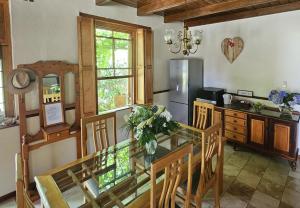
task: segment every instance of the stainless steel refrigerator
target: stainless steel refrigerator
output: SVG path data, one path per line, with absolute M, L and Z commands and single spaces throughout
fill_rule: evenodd
M 196 100 L 199 89 L 203 87 L 203 59 L 198 59 L 186 58 L 184 59 L 172 59 L 169 61 L 170 79 L 170 88 L 168 108 L 173 117 L 176 121 L 191 125 L 192 123 L 193 105 L 193 101 Z

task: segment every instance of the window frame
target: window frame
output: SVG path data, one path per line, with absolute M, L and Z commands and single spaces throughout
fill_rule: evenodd
M 123 79 L 127 78 L 129 82 L 129 88 L 128 86 L 129 91 L 128 93 L 131 98 L 131 104 L 134 104 L 135 100 L 135 96 L 136 68 L 136 36 L 137 28 L 129 25 L 125 23 L 124 24 L 118 23 L 114 21 L 104 20 L 95 19 L 95 66 L 96 88 L 96 99 L 97 103 L 96 108 L 97 113 L 101 113 L 105 112 L 105 111 L 99 112 L 99 107 L 98 86 L 98 81 L 105 80 L 119 79 Z M 97 64 L 96 47 L 97 37 L 96 30 L 97 28 L 107 30 L 109 30 L 113 32 L 119 32 L 126 33 L 130 34 L 131 38 L 131 51 L 132 49 L 131 56 L 131 69 L 131 74 L 129 75 L 120 76 L 102 77 L 102 78 L 97 76 L 98 69 Z M 120 107 L 117 107 L 112 109 L 106 110 L 109 111 L 116 110 Z M 128 107 L 126 106 L 122 106 L 121 108 Z M 118 68 L 112 68 L 112 69 L 116 70 Z M 117 38 L 111 38 L 114 39 L 119 39 Z
M 1 0 L 0 2 L 3 6 L 3 16 L 4 20 L 2 21 L 4 22 L 2 30 L 4 30 L 4 37 L 0 37 L 0 42 L 2 55 L 2 59 L 3 79 L 4 103 L 5 112 L 5 116 L 8 117 L 13 117 L 14 115 L 14 95 L 10 93 L 6 89 L 7 82 L 7 78 L 9 74 L 13 69 L 11 68 L 13 67 L 12 60 L 12 50 L 11 35 L 10 18 L 9 1 L 7 0 Z

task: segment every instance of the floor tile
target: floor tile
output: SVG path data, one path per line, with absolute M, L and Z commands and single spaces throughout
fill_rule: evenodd
M 242 170 L 237 178 L 238 181 L 242 183 L 244 183 L 249 186 L 255 189 L 259 183 L 261 179 L 262 178 L 257 175 L 246 170 Z
M 291 189 L 300 193 L 300 180 L 296 178 L 291 177 L 289 176 L 287 180 L 286 188 L 287 188 Z
M 243 170 L 246 170 L 258 176 L 258 177 L 262 177 L 264 174 L 266 170 L 266 167 L 261 166 L 257 165 L 254 165 L 248 162 L 246 165 L 247 166 L 244 166 Z
M 220 202 L 221 204 L 221 208 L 246 208 L 247 204 L 246 202 L 228 193 L 225 193 Z
M 300 172 L 296 172 L 291 170 L 289 173 L 289 176 L 300 180 Z
M 226 164 L 224 165 L 224 169 L 223 171 L 225 175 L 230 176 L 236 176 L 234 177 L 238 176 L 241 170 L 241 168 L 228 164 Z
M 267 168 L 267 169 L 264 174 L 263 178 L 266 179 L 267 179 L 273 182 L 274 183 L 276 183 L 284 186 L 286 182 L 288 175 L 283 174 L 271 169 Z
M 281 200 L 282 195 L 284 190 L 284 186 L 273 182 L 267 179 L 262 179 L 257 187 L 257 191 L 258 190 L 263 193 L 267 194 L 279 200 Z
M 288 188 L 285 188 L 282 198 L 282 202 L 286 203 L 286 204 L 296 208 L 300 208 L 300 202 L 299 204 L 300 198 L 300 193 Z
M 236 178 L 237 177 L 224 175 L 223 180 L 223 192 L 226 192 L 230 186 L 234 181 Z
M 280 204 L 278 208 L 293 208 L 293 206 L 291 206 L 283 202 L 280 202 Z
M 257 208 L 277 208 L 279 205 L 280 201 L 270 196 L 259 191 L 255 191 L 255 193 L 253 195 L 249 204 L 254 207 Z
M 232 195 L 237 197 L 242 200 L 246 202 L 249 202 L 255 190 L 255 189 L 245 184 L 238 181 L 234 181 L 228 189 L 227 192 Z
M 242 154 L 241 152 L 235 152 L 235 154 L 234 152 L 226 162 L 231 165 L 241 168 L 243 168 L 246 164 L 248 161 L 250 157 L 250 156 Z
M 250 165 L 255 166 L 253 167 L 258 167 L 265 170 L 268 166 L 270 162 L 270 158 L 259 155 L 253 155 L 249 160 L 247 164 Z

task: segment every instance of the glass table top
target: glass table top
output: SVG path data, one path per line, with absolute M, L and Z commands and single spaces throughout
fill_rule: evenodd
M 198 152 L 201 138 L 201 133 L 185 128 L 181 128 L 170 135 L 157 135 L 158 146 L 154 155 L 148 155 L 144 149 L 138 145 L 137 141 L 127 140 L 109 148 L 89 156 L 86 159 L 80 160 L 67 168 L 52 174 L 52 177 L 62 193 L 70 189 L 75 186 L 79 186 L 87 199 L 88 203 L 83 202 L 81 207 L 91 207 L 94 202 L 102 207 L 122 207 L 127 205 L 142 194 L 149 189 L 151 163 L 156 161 L 168 154 L 177 150 L 187 143 L 193 143 L 195 154 Z

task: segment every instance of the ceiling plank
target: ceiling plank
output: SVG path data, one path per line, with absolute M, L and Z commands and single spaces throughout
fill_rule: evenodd
M 113 0 L 96 0 L 96 5 L 101 6 L 111 2 Z
M 286 12 L 296 10 L 300 10 L 300 3 L 298 0 L 297 2 L 293 2 L 285 4 L 274 6 L 273 6 L 262 8 L 253 9 L 245 11 L 238 12 L 227 14 L 221 14 L 213 16 L 209 16 L 205 17 L 197 18 L 185 21 L 185 25 L 189 26 L 190 27 L 202 25 L 210 24 L 229 21 L 240 19 L 248 18 L 258 16 L 268 15 L 278 13 Z
M 160 12 L 169 9 L 174 8 L 179 6 L 183 6 L 185 4 L 186 0 L 153 0 L 150 2 L 140 3 L 139 1 L 138 6 L 138 11 L 137 9 L 138 16 L 150 15 L 156 12 Z
M 202 7 L 196 8 L 188 11 L 188 12 L 184 11 L 175 13 L 167 14 L 164 19 L 165 23 L 184 20 L 199 17 L 201 17 L 218 13 L 225 12 L 248 7 L 255 6 L 268 3 L 277 2 L 277 0 L 231 0 L 233 1 L 222 2 L 209 5 Z
M 137 7 L 137 0 L 96 0 L 96 5 L 101 6 L 113 3 L 113 2 L 125 5 L 132 7 Z

